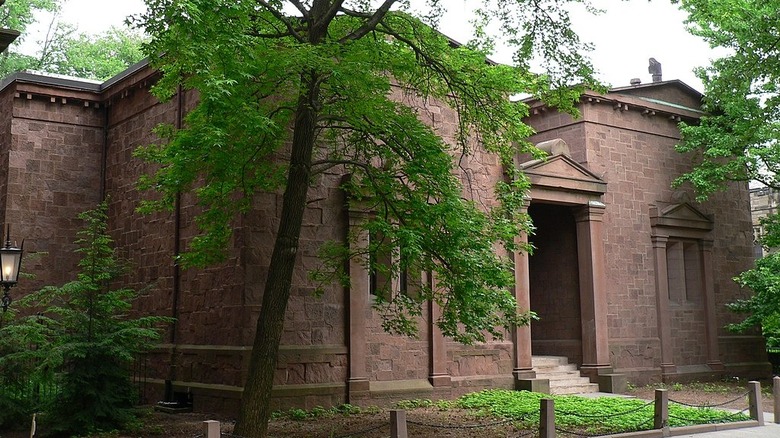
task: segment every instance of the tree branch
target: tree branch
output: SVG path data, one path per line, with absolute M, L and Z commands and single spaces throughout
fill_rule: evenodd
M 285 25 L 292 36 L 297 40 L 301 42 L 305 42 L 305 38 L 297 31 L 290 20 L 283 14 L 278 10 L 270 5 L 266 0 L 257 0 L 257 3 L 264 7 L 264 8 L 278 19 Z
M 304 20 L 308 21 L 310 18 L 309 10 L 298 0 L 290 0 L 290 4 L 291 2 L 301 14 Z
M 366 22 L 357 29 L 339 40 L 340 43 L 344 43 L 348 41 L 353 41 L 361 38 L 375 29 L 377 25 L 381 22 L 389 11 L 393 4 L 395 4 L 397 0 L 385 0 L 383 4 L 370 16 Z

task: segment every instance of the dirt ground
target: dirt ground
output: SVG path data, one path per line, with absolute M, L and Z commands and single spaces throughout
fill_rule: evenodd
M 271 437 L 353 438 L 383 438 L 389 436 L 389 410 L 374 408 L 362 413 L 348 416 L 334 415 L 299 421 L 277 419 L 271 421 L 269 433 Z M 473 412 L 456 409 L 441 411 L 435 408 L 418 408 L 406 411 L 410 437 L 418 437 L 467 438 L 537 436 L 529 431 L 520 431 L 510 424 L 500 424 L 489 427 L 472 427 L 501 421 L 476 416 Z M 112 438 L 137 438 L 154 437 L 177 438 L 193 438 L 203 434 L 203 420 L 220 420 L 224 437 L 232 437 L 233 419 L 203 413 L 169 414 L 151 412 L 142 419 L 144 426 L 135 432 L 106 435 Z M 707 405 L 712 407 L 730 401 L 723 407 L 741 410 L 747 408 L 747 401 L 743 396 L 746 392 L 746 382 L 719 382 L 667 386 L 670 400 L 698 406 Z M 763 411 L 773 412 L 773 402 L 770 382 L 762 382 Z M 655 387 L 630 388 L 628 395 L 651 401 L 654 397 Z M 10 433 L 0 433 L 0 438 L 29 438 L 29 430 Z

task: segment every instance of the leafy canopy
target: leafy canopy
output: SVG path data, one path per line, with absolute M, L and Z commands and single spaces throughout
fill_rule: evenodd
M 749 0 L 681 0 L 681 7 L 690 15 L 687 22 L 692 33 L 702 37 L 713 47 L 722 48 L 727 54 L 713 61 L 712 65 L 698 70 L 698 75 L 702 80 L 705 88 L 704 109 L 707 113 L 698 125 L 682 125 L 683 141 L 679 148 L 683 152 L 695 152 L 698 159 L 698 167 L 678 180 L 691 182 L 702 197 L 722 188 L 730 181 L 759 181 L 771 187 L 780 187 L 780 143 L 780 96 L 778 92 L 780 81 L 780 3 L 776 0 L 765 1 Z
M 578 53 L 581 45 L 568 28 L 568 17 L 558 1 L 536 2 L 485 1 L 476 23 L 481 33 L 490 22 L 501 21 L 504 35 L 517 49 L 518 66 L 495 65 L 486 60 L 494 41 L 485 37 L 463 46 L 455 44 L 432 27 L 442 2 L 429 1 L 430 15 L 421 19 L 410 13 L 408 2 L 279 1 L 147 0 L 149 12 L 139 19 L 153 39 L 146 47 L 153 64 L 164 74 L 153 91 L 162 99 L 170 98 L 180 86 L 199 91 L 200 102 L 186 117 L 184 130 L 165 125 L 156 131 L 164 141 L 138 150 L 139 157 L 159 165 L 158 171 L 141 179 L 140 188 L 160 191 L 161 197 L 143 203 L 142 212 L 173 208 L 178 193 L 194 192 L 203 211 L 196 219 L 202 233 L 193 239 L 182 261 L 188 267 L 221 261 L 232 235 L 234 217 L 264 206 L 255 205 L 255 194 L 280 190 L 286 183 L 289 146 L 296 132 L 290 129 L 303 106 L 315 111 L 311 184 L 322 183 L 324 175 L 351 174 L 343 189 L 370 217 L 358 227 L 384 239 L 371 245 L 368 251 L 395 254 L 392 273 L 435 271 L 439 287 L 435 290 L 420 284 L 419 295 L 392 300 L 385 328 L 402 333 L 414 333 L 421 302 L 432 298 L 445 309 L 440 323 L 446 334 L 466 343 L 481 340 L 498 325 L 528 322 L 516 317 L 516 304 L 507 290 L 512 282 L 511 265 L 496 245 L 515 251 L 515 236 L 531 228 L 527 217 L 519 213 L 528 183 L 512 163 L 519 153 L 538 153 L 524 139 L 533 132 L 522 121 L 528 106 L 508 99 L 519 94 L 539 96 L 569 111 L 584 85 L 558 89 L 561 84 L 592 84 L 590 67 Z M 507 174 L 492 194 L 499 202 L 493 203 L 463 185 L 461 161 L 482 150 L 496 156 Z M 327 286 L 335 280 L 346 281 L 343 260 L 357 256 L 353 246 L 338 242 L 323 247 L 323 269 L 313 275 Z M 424 107 L 442 105 L 457 110 L 453 136 L 447 138 L 423 119 Z M 529 63 L 539 53 L 551 67 L 546 75 L 531 73 Z M 382 269 L 371 263 L 369 270 Z
M 143 58 L 141 47 L 144 37 L 140 34 L 127 28 L 113 28 L 103 33 L 94 35 L 78 32 L 75 26 L 57 21 L 57 15 L 63 2 L 56 0 L 8 0 L 0 9 L 0 27 L 19 31 L 21 34 L 8 50 L 0 55 L 0 78 L 16 72 L 29 69 L 74 76 L 87 79 L 105 80 L 115 75 Z M 21 52 L 21 43 L 29 38 L 28 33 L 32 25 L 36 23 L 42 12 L 53 14 L 43 41 L 36 41 L 37 49 L 34 54 Z
M 757 181 L 775 189 L 780 189 L 780 97 L 780 0 L 681 0 L 681 8 L 689 13 L 688 24 L 691 32 L 704 38 L 712 47 L 721 48 L 726 54 L 697 72 L 705 87 L 704 109 L 707 113 L 697 125 L 683 125 L 680 151 L 693 153 L 698 161 L 694 169 L 680 178 L 676 183 L 690 182 L 703 198 L 735 181 Z M 777 275 L 780 259 L 774 254 L 756 262 L 756 267 L 742 274 L 735 280 L 742 286 L 752 289 L 754 296 L 730 304 L 729 309 L 749 315 L 743 322 L 729 326 L 732 330 L 743 331 L 761 324 L 770 344 L 777 344 L 780 337 L 780 298 L 778 291 L 780 280 Z M 764 232 L 759 241 L 767 248 L 777 248 L 780 243 L 780 217 L 773 213 L 762 220 Z
M 50 73 L 54 73 L 96 80 L 106 80 L 121 72 L 133 64 L 143 59 L 142 44 L 146 39 L 139 32 L 124 28 L 111 27 L 108 31 L 98 34 L 77 33 L 75 26 L 59 23 L 55 28 L 53 34 L 42 49 L 37 60 L 30 60 L 34 63 L 30 67 Z
M 184 90 L 196 90 L 200 100 L 179 129 L 169 126 L 157 129 L 162 141 L 137 151 L 158 170 L 140 180 L 140 187 L 157 191 L 159 196 L 140 207 L 145 211 L 174 208 L 180 193 L 194 193 L 201 210 L 196 219 L 200 231 L 180 260 L 186 266 L 199 266 L 222 260 L 241 215 L 261 213 L 279 221 L 268 269 L 236 432 L 253 438 L 266 436 L 273 379 L 306 207 L 312 202 L 326 209 L 337 195 L 332 183 L 346 177 L 341 187 L 351 208 L 363 219 L 351 218 L 348 240 L 322 246 L 320 269 L 312 274 L 327 290 L 348 279 L 343 266 L 355 259 L 374 274 L 407 272 L 412 279 L 427 270 L 435 275 L 437 287 L 421 283 L 415 293 L 395 295 L 384 309 L 384 328 L 400 333 L 415 334 L 415 319 L 427 299 L 438 303 L 442 310 L 438 323 L 445 334 L 467 343 L 485 339 L 485 333 L 501 334 L 495 326 L 528 323 L 528 315 L 520 314 L 509 290 L 512 280 L 508 254 L 517 249 L 515 237 L 531 225 L 521 210 L 527 183 L 513 163 L 517 154 L 538 152 L 523 139 L 532 132 L 522 121 L 528 107 L 508 99 L 517 94 L 533 95 L 569 111 L 584 86 L 592 85 L 590 65 L 579 55 L 581 44 L 570 30 L 564 0 L 483 0 L 476 20 L 478 39 L 462 47 L 435 31 L 445 1 L 426 0 L 423 13 L 413 13 L 409 0 L 147 0 L 148 13 L 137 19 L 151 37 L 147 53 L 162 77 L 153 91 L 164 100 Z M 486 32 L 495 27 L 516 51 L 516 66 L 492 65 L 486 58 L 495 43 Z M 482 156 L 501 164 L 506 176 L 491 189 L 489 177 L 477 163 Z M 536 54 L 543 58 L 549 74 L 535 75 L 527 68 Z M 280 205 L 271 207 L 257 194 L 284 190 Z M 310 198 L 309 186 L 329 189 L 325 200 Z M 358 245 L 363 235 L 373 236 L 367 249 Z M 373 262 L 386 254 L 391 266 Z M 451 108 L 455 115 L 439 120 Z M 560 84 L 584 84 L 562 89 Z

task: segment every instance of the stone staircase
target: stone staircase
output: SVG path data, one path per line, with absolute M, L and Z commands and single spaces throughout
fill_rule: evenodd
M 577 394 L 594 393 L 599 391 L 598 384 L 593 383 L 586 377 L 581 376 L 576 364 L 568 364 L 568 358 L 555 356 L 532 356 L 532 364 L 537 374 L 537 379 L 548 379 L 549 381 L 551 394 L 557 395 L 566 394 Z

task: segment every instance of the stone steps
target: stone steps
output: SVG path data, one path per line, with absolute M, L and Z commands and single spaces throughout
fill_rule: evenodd
M 537 374 L 537 378 L 549 380 L 551 394 L 557 395 L 570 394 L 581 394 L 599 392 L 598 384 L 593 383 L 586 377 L 582 377 L 575 364 L 569 364 L 567 357 L 549 356 L 532 356 L 532 364 Z

